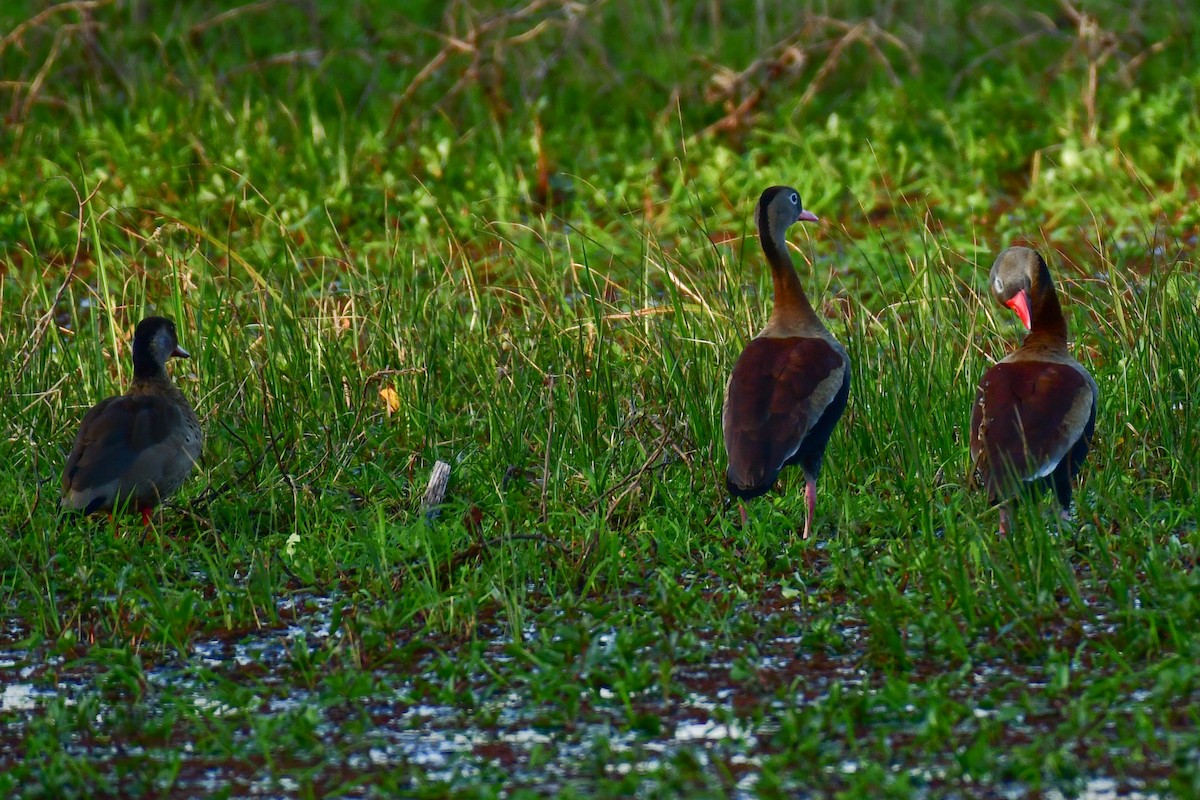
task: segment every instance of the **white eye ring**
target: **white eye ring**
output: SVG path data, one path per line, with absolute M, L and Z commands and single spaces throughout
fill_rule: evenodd
M 790 197 L 790 200 L 793 205 L 798 206 L 800 205 L 800 202 L 798 193 L 793 192 Z
M 1002 292 L 1004 287 L 1003 282 L 1000 276 L 997 276 L 993 283 L 994 291 L 998 294 Z

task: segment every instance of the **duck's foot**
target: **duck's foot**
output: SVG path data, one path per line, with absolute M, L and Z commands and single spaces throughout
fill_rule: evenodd
M 1069 534 L 1073 535 L 1078 533 L 1078 527 L 1073 516 L 1068 509 L 1063 509 L 1056 515 L 1057 532 L 1060 536 Z

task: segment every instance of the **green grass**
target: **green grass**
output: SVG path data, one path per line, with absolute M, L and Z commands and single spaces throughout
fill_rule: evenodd
M 503 17 L 501 4 L 429 4 L 402 17 L 384 3 L 122 4 L 5 7 L 0 42 L 0 345 L 7 391 L 0 393 L 0 794 L 7 796 L 699 796 L 991 797 L 1200 792 L 1200 580 L 1197 576 L 1200 350 L 1195 249 L 1200 227 L 1200 32 L 1183 6 L 1092 3 L 1082 25 L 1063 4 L 1031 3 L 1014 11 L 949 0 L 929 4 L 641 3 L 614 0 Z M 804 282 L 853 360 L 853 391 L 821 475 L 815 540 L 801 543 L 802 479 L 793 473 L 751 509 L 745 531 L 724 498 L 719 404 L 734 358 L 768 313 L 771 285 L 748 220 L 759 191 L 781 181 L 796 186 L 822 221 L 790 232 Z M 967 483 L 967 424 L 977 378 L 1020 340 L 1019 324 L 985 290 L 994 253 L 1020 242 L 1046 253 L 1064 296 L 1075 352 L 1101 387 L 1096 439 L 1076 495 L 1076 520 L 1060 530 L 1048 500 L 1020 510 L 1014 536 L 996 538 L 997 515 Z M 150 311 L 175 317 L 192 360 L 173 367 L 206 426 L 203 464 L 151 528 L 57 516 L 58 476 L 83 410 L 128 382 L 132 325 Z M 419 505 L 435 461 L 453 466 L 446 503 L 431 522 Z M 423 73 L 450 36 L 479 43 Z

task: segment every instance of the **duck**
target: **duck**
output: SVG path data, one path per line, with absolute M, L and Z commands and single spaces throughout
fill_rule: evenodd
M 802 538 L 807 540 L 812 530 L 818 480 L 829 440 L 847 405 L 850 389 L 850 363 L 846 350 L 828 330 L 808 300 L 788 250 L 786 232 L 796 222 L 818 222 L 816 215 L 804 209 L 798 190 L 787 186 L 772 186 L 764 190 L 753 212 L 761 246 L 773 278 L 773 310 L 763 329 L 748 343 L 735 362 L 726 390 L 721 418 L 727 458 L 726 489 L 739 503 L 743 524 L 747 521 L 744 502 L 771 491 L 784 467 L 799 465 L 804 475 L 806 508 Z
M 140 511 L 144 527 L 150 524 L 152 510 L 184 484 L 202 453 L 203 431 L 194 409 L 167 373 L 166 364 L 172 358 L 190 358 L 190 354 L 179 345 L 175 324 L 165 317 L 153 316 L 141 320 L 135 328 L 132 344 L 133 378 L 126 394 L 107 398 L 92 407 L 82 420 L 62 474 L 62 508 L 88 515 L 99 512 Z
M 1067 325 L 1048 266 L 1039 251 L 1017 245 L 999 253 L 990 271 L 990 289 L 998 303 L 1012 310 L 1029 332 L 1019 348 L 988 369 L 979 382 L 971 417 L 970 452 L 976 480 L 981 480 L 991 506 L 1000 506 L 1000 535 L 1010 530 L 1009 503 L 1019 494 L 1038 495 L 1051 487 L 1061 507 L 1061 519 L 1069 520 L 1073 484 L 1087 456 L 1095 427 L 1099 390 L 1091 374 L 1069 353 Z

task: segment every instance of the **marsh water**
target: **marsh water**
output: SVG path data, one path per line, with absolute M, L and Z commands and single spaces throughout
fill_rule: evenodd
M 0 653 L 0 762 L 30 757 L 30 737 L 45 737 L 56 714 L 89 713 L 92 734 L 60 741 L 61 755 L 116 774 L 157 765 L 164 771 L 154 782 L 174 796 L 292 797 L 304 794 L 303 776 L 319 776 L 318 786 L 341 785 L 339 797 L 372 796 L 372 773 L 404 774 L 402 783 L 414 789 L 491 784 L 497 787 L 525 787 L 549 794 L 568 787 L 584 792 L 590 780 L 625 776 L 655 784 L 655 775 L 666 765 L 722 775 L 729 796 L 756 797 L 763 762 L 779 755 L 778 732 L 798 706 L 829 701 L 830 693 L 873 692 L 871 673 L 852 652 L 839 659 L 807 652 L 798 638 L 782 637 L 757 653 L 749 679 L 734 650 L 718 651 L 711 661 L 675 666 L 671 684 L 687 691 L 667 698 L 653 686 L 631 693 L 618 684 L 606 686 L 600 672 L 582 677 L 570 710 L 538 693 L 538 675 L 511 670 L 519 644 L 541 635 L 535 627 L 523 629 L 517 642 L 501 626 L 479 631 L 479 646 L 488 672 L 456 686 L 462 677 L 447 672 L 445 654 L 432 650 L 409 670 L 387 665 L 355 672 L 352 679 L 312 667 L 304 655 L 345 647 L 347 632 L 331 625 L 336 598 L 299 595 L 280 600 L 277 611 L 285 623 L 236 636 L 196 636 L 187 651 L 148 664 L 107 664 L 101 659 L 10 646 L 25 636 L 19 622 L 9 621 Z M 1134 780 L 1082 775 L 1068 795 L 1051 788 L 1042 797 L 1078 796 L 1096 800 L 1155 797 Z M 953 764 L 934 761 L 917 765 L 899 759 L 890 769 L 906 771 L 913 787 L 937 788 Z M 1033 679 L 1000 663 L 979 665 L 974 683 L 991 686 Z M 598 629 L 588 647 L 600 653 L 617 646 L 617 631 Z M 1031 787 L 1013 780 L 981 796 L 1026 797 Z M 820 768 L 852 777 L 862 768 L 855 758 L 842 758 Z M 1020 738 L 1042 722 L 1017 717 L 1008 723 Z M 850 642 L 864 633 L 851 623 L 835 633 Z M 983 704 L 972 716 L 983 721 L 997 712 Z M 295 746 L 284 745 L 278 737 L 295 737 Z

